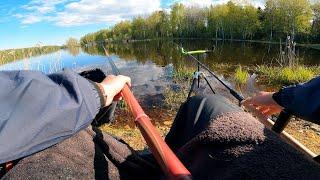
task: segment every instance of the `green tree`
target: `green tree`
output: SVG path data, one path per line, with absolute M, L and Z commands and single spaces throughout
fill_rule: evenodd
M 320 2 L 318 3 L 317 3 L 313 5 L 312 6 L 313 14 L 312 27 L 311 31 L 312 33 L 313 39 L 319 42 L 320 38 Z
M 311 25 L 312 12 L 310 4 L 308 0 L 267 0 L 266 5 L 266 10 L 267 15 L 265 21 L 266 25 L 268 23 L 271 30 L 271 36 L 275 30 L 279 37 L 289 36 L 288 35 L 294 38 L 297 34 L 306 34 L 309 32 Z
M 140 16 L 139 16 L 135 18 L 134 18 L 132 22 L 132 38 L 135 39 L 145 39 L 146 37 L 146 24 L 145 19 Z
M 242 11 L 242 17 L 241 21 L 242 29 L 242 38 L 245 39 L 252 39 L 255 33 L 261 28 L 261 24 L 259 20 L 259 18 L 258 9 L 250 5 L 245 7 L 244 7 Z
M 112 29 L 112 33 L 113 39 L 118 40 L 124 39 L 128 40 L 126 39 L 131 39 L 131 22 L 129 21 L 121 21 L 121 22 L 115 25 Z
M 66 42 L 66 46 L 69 47 L 74 47 L 79 46 L 79 43 L 77 39 L 75 38 L 70 37 Z
M 189 7 L 188 9 L 187 7 L 185 14 L 183 30 L 183 34 L 187 37 L 200 37 L 204 35 L 207 27 L 207 22 L 206 11 L 207 10 L 196 7 Z
M 187 7 L 180 3 L 172 4 L 170 12 L 162 11 L 156 11 L 148 15 L 135 17 L 132 21 L 123 21 L 116 24 L 112 27 L 108 29 L 104 29 L 97 32 L 88 34 L 82 37 L 80 41 L 81 45 L 93 45 L 97 42 L 116 41 L 134 39 L 134 40 L 172 37 L 176 38 L 211 37 L 226 39 L 251 39 L 255 38 L 262 39 L 267 39 L 271 41 L 283 39 L 290 35 L 294 39 L 295 37 L 305 41 L 310 37 L 315 40 L 320 38 L 320 27 L 320 3 L 314 4 L 311 10 L 311 5 L 308 0 L 266 0 L 265 9 L 253 7 L 248 0 L 232 0 L 226 4 L 207 7 L 209 8 Z
M 171 7 L 171 12 L 170 17 L 171 23 L 172 33 L 174 37 L 181 37 L 184 24 L 185 18 L 186 9 L 185 8 L 183 4 L 177 3 Z
M 216 38 L 220 38 L 219 37 L 224 39 L 225 37 L 225 30 L 227 26 L 226 21 L 226 20 L 228 13 L 228 7 L 225 5 L 220 5 L 216 6 L 212 6 L 209 8 L 208 15 L 208 29 L 210 34 L 214 34 L 215 39 Z
M 106 42 L 111 40 L 110 37 L 111 37 L 111 33 L 110 29 L 103 29 L 99 31 L 95 33 L 94 32 L 95 39 L 94 37 L 94 41 L 99 42 Z

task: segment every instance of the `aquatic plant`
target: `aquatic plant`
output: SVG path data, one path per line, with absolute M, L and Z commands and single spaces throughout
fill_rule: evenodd
M 286 67 L 281 70 L 280 76 L 281 80 L 285 83 L 295 83 L 304 82 L 310 80 L 313 76 L 314 78 L 314 74 L 311 69 L 304 67 L 301 66 L 294 69 L 292 68 Z
M 270 85 L 279 86 L 286 85 L 295 84 L 307 81 L 311 79 L 315 76 L 319 74 L 320 74 L 320 68 L 316 66 L 312 67 L 308 67 L 301 65 L 295 65 L 297 66 L 289 67 L 277 67 L 261 66 L 257 66 L 259 67 L 255 70 L 262 76 L 260 79 Z
M 185 66 L 178 66 L 180 67 L 176 67 L 173 72 L 173 78 L 177 80 L 181 80 L 192 79 L 193 74 L 195 70 L 194 69 L 194 68 L 187 67 Z
M 237 84 L 246 84 L 248 79 L 249 75 L 248 71 L 243 69 L 240 65 L 236 70 L 234 74 L 234 79 Z

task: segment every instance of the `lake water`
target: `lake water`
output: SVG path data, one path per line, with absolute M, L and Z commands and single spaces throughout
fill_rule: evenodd
M 160 41 L 138 42 L 123 44 L 108 44 L 107 48 L 113 60 L 122 74 L 130 76 L 132 79 L 134 93 L 141 99 L 147 95 L 155 95 L 163 93 L 165 87 L 172 86 L 171 77 L 173 69 L 184 66 L 191 67 L 197 67 L 193 60 L 183 55 L 177 45 L 183 46 L 187 50 L 191 50 L 204 49 L 213 50 L 213 52 L 199 56 L 200 60 L 214 69 L 222 64 L 251 66 L 262 65 L 278 65 L 279 45 L 272 45 L 256 43 L 243 43 L 239 42 L 202 40 L 189 40 L 175 44 L 170 41 Z M 0 70 L 38 70 L 47 73 L 53 73 L 64 68 L 71 68 L 78 72 L 94 68 L 100 68 L 107 74 L 112 73 L 110 66 L 102 48 L 96 46 L 81 49 L 63 50 L 53 53 L 30 58 L 17 61 L 0 66 Z M 304 48 L 297 48 L 296 53 L 300 64 L 311 65 L 320 65 L 320 51 Z M 233 73 L 234 69 L 230 68 L 222 73 L 218 72 L 222 78 Z M 224 80 L 228 83 L 228 78 Z

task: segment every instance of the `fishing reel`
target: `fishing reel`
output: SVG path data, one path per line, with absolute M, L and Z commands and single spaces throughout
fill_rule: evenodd
M 111 123 L 115 121 L 114 114 L 117 104 L 116 102 L 113 102 L 110 106 L 101 108 L 101 109 L 94 119 L 92 123 L 93 126 L 100 126 L 106 123 Z M 92 69 L 79 73 L 79 75 L 91 81 L 99 83 L 103 81 L 106 77 L 105 73 L 100 69 L 96 68 L 98 69 Z

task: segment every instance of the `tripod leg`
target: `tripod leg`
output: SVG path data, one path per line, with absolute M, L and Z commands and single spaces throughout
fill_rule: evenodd
M 198 61 L 197 66 L 197 71 L 200 72 L 200 63 Z M 200 88 L 200 78 L 198 78 L 198 88 Z M 200 58 L 199 54 L 198 56 L 198 60 Z
M 193 78 L 193 79 L 190 90 L 188 94 L 188 98 L 187 96 L 188 100 L 191 96 L 191 94 L 194 90 L 194 87 L 196 83 L 197 79 L 200 79 L 198 78 Z

